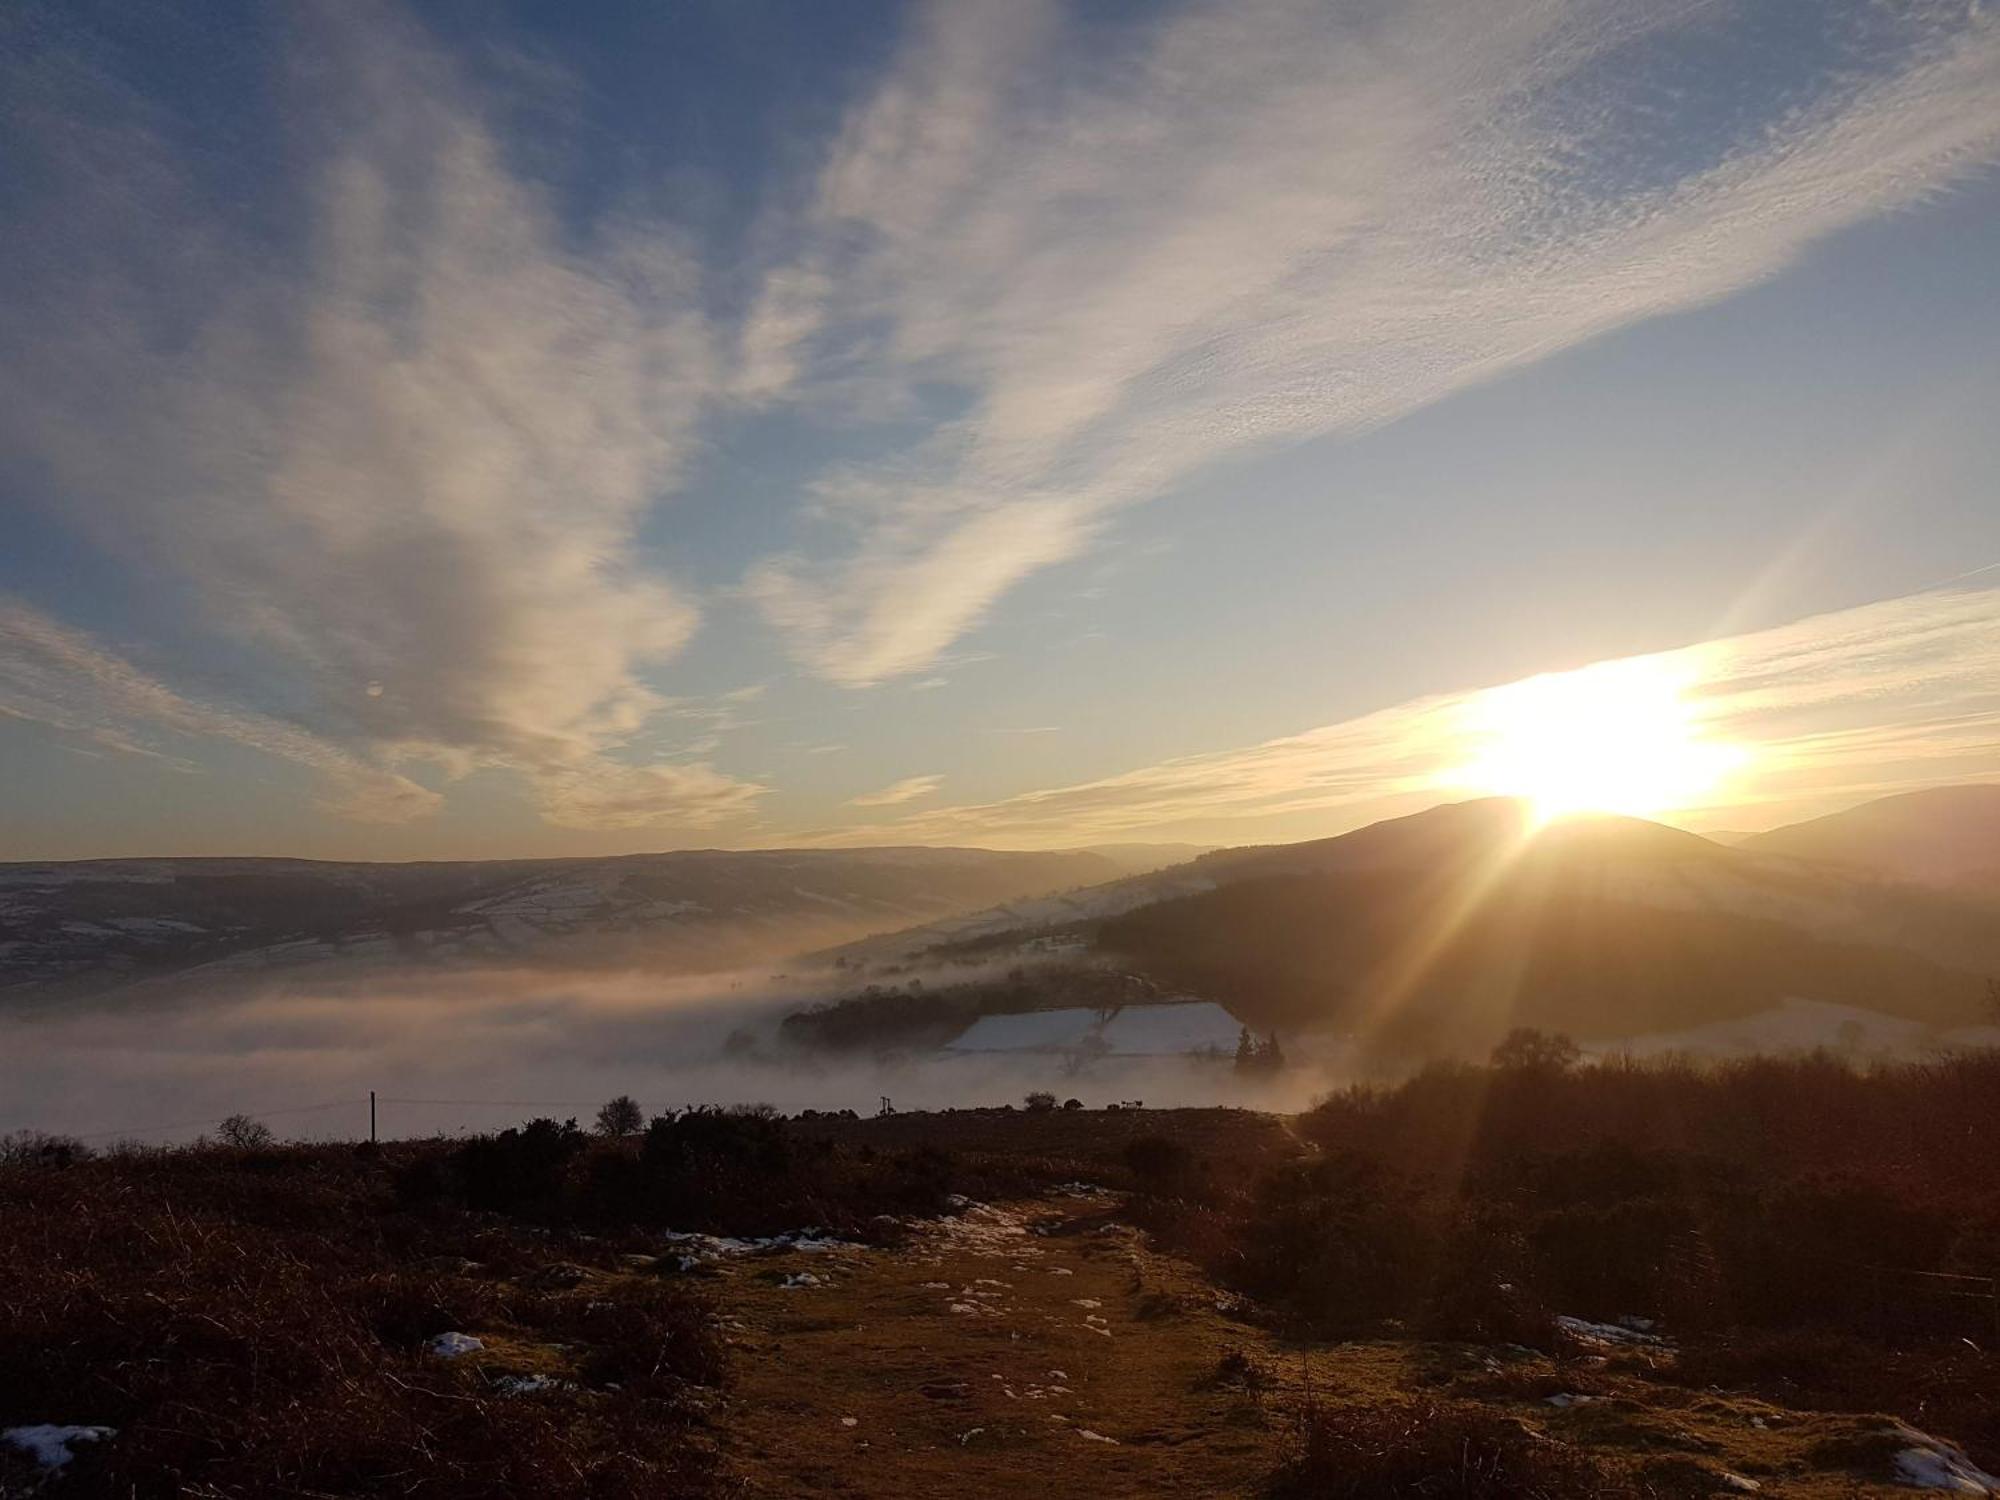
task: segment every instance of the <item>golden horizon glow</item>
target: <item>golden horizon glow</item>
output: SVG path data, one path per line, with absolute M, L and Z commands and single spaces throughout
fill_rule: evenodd
M 1690 693 L 1696 682 L 1694 664 L 1686 654 L 1611 661 L 1568 672 L 1542 675 L 1476 695 L 1466 706 L 1461 731 L 1476 748 L 1471 759 L 1445 775 L 1444 784 L 1461 792 L 1523 798 L 1533 807 L 1537 824 L 1575 813 L 1610 813 L 1652 818 L 1698 806 L 1714 797 L 1728 776 L 1751 759 L 1745 747 L 1710 739 Z

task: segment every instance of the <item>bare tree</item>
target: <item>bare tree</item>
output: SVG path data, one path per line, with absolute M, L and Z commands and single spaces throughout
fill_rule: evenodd
M 628 1095 L 619 1095 L 602 1105 L 596 1114 L 596 1130 L 603 1136 L 616 1138 L 636 1134 L 645 1126 L 644 1113 L 638 1102 Z
M 1534 1072 L 1563 1072 L 1575 1066 L 1582 1058 L 1581 1050 L 1567 1034 L 1544 1032 L 1535 1028 L 1521 1027 L 1509 1032 L 1491 1055 L 1491 1065 L 1499 1070 Z
M 263 1149 L 273 1144 L 275 1137 L 270 1128 L 247 1114 L 237 1113 L 225 1118 L 217 1127 L 218 1139 L 226 1146 L 238 1149 Z

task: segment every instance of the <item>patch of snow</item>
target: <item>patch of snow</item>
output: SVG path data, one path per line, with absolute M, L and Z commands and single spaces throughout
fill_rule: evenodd
M 852 1416 L 844 1416 L 840 1418 L 840 1425 L 845 1428 L 853 1428 L 859 1426 L 858 1419 Z
M 682 1248 L 698 1260 L 777 1254 L 789 1251 L 814 1253 L 859 1248 L 855 1242 L 838 1239 L 821 1230 L 810 1229 L 752 1238 L 716 1236 L 692 1232 L 665 1232 L 660 1237 L 668 1245 Z M 684 1256 L 683 1269 L 691 1269 Z
M 1626 1326 L 1622 1323 L 1599 1323 L 1568 1316 L 1556 1316 L 1555 1321 L 1559 1329 L 1582 1343 L 1602 1347 L 1608 1346 L 1666 1348 L 1666 1341 L 1657 1335 Z
M 116 1429 L 106 1426 L 88 1425 L 32 1424 L 0 1430 L 0 1441 L 26 1453 L 45 1470 L 60 1470 L 75 1457 L 70 1445 L 81 1442 L 97 1443 L 115 1437 Z
M 431 1354 L 444 1358 L 456 1358 L 484 1349 L 483 1340 L 460 1332 L 452 1331 L 438 1334 L 428 1341 L 426 1347 Z
M 531 1375 L 504 1375 L 495 1381 L 495 1387 L 501 1394 L 513 1396 L 532 1394 L 545 1391 L 575 1389 L 572 1382 L 541 1374 Z
M 784 1278 L 780 1285 L 781 1289 L 798 1289 L 826 1285 L 827 1281 L 809 1272 L 800 1272 Z
M 1087 1440 L 1110 1445 L 1118 1445 L 1118 1441 L 1086 1428 L 1080 1428 L 1076 1430 L 1079 1436 Z
M 1721 1486 L 1725 1489 L 1737 1492 L 1752 1493 L 1761 1491 L 1762 1483 L 1727 1470 L 1719 1471 L 1716 1477 Z
M 950 1051 L 969 1052 L 1064 1051 L 1080 1049 L 1099 1027 L 1100 1012 L 1091 1008 L 1079 1007 L 980 1017 L 948 1047 Z
M 1963 1450 L 1952 1444 L 1924 1433 L 1899 1421 L 1890 1430 L 1908 1445 L 1893 1459 L 1897 1482 L 1909 1487 L 1983 1496 L 2000 1495 L 2000 1478 L 1977 1467 Z
M 1104 1026 L 1099 1034 L 1111 1056 L 1176 1056 L 1213 1051 L 1233 1056 L 1242 1024 L 1219 1005 L 1208 1000 L 1179 1003 L 1131 1005 L 1123 1007 Z
M 1566 1409 L 1591 1402 L 1596 1398 L 1586 1394 L 1569 1392 L 1564 1392 L 1551 1395 L 1546 1398 L 1546 1403 L 1559 1409 Z
M 929 1238 L 940 1253 L 948 1250 L 1016 1263 L 1024 1257 L 1040 1257 L 1046 1252 L 1029 1242 L 1029 1230 L 1021 1215 L 989 1205 L 962 1200 L 958 1215 L 937 1221 L 929 1230 Z

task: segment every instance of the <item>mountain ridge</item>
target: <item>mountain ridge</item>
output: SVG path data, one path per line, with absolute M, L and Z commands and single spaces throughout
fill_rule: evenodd
M 480 962 L 601 964 L 621 962 L 684 972 L 764 959 L 1024 896 L 1104 881 L 1120 874 L 1117 862 L 1082 850 L 1045 853 L 890 845 L 856 850 L 691 851 L 546 860 L 367 862 L 209 856 L 0 864 L 0 997 L 61 997 L 176 982 L 227 982 L 324 966 L 347 968 Z

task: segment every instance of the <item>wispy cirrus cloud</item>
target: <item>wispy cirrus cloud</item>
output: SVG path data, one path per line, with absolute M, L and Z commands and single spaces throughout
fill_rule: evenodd
M 1647 657 L 1688 684 L 1688 708 L 1705 739 L 1747 752 L 1707 806 L 1687 810 L 1697 827 L 1759 826 L 1925 785 L 1991 780 L 2000 757 L 2000 590 L 1952 589 L 1894 599 Z M 1478 790 L 1460 787 L 1454 774 L 1476 755 L 1482 705 L 1515 685 L 1472 692 L 1435 695 L 1253 746 L 1173 759 L 1111 777 L 1028 792 L 991 803 L 941 807 L 824 837 L 844 843 L 923 842 L 1053 847 L 1136 836 L 1189 838 L 1207 842 L 1277 841 L 1330 834 Z
M 325 809 L 343 818 L 368 823 L 401 823 L 434 811 L 441 800 L 438 794 L 395 772 L 278 719 L 188 698 L 88 637 L 24 605 L 0 595 L 0 712 L 39 722 L 117 752 L 164 757 L 192 769 L 168 748 L 172 740 L 219 740 L 262 752 L 307 768 L 323 779 Z
M 389 6 L 320 4 L 286 12 L 281 86 L 295 245 L 244 219 L 161 125 L 82 54 L 11 48 L 9 143 L 44 186 L 34 234 L 9 239 L 0 261 L 15 289 L 1 315 L 0 420 L 12 449 L 54 480 L 67 520 L 137 566 L 177 578 L 206 625 L 261 654 L 296 723 L 287 740 L 271 715 L 181 715 L 181 727 L 243 740 L 246 724 L 276 753 L 358 766 L 431 760 L 455 773 L 486 765 L 522 773 L 552 821 L 572 826 L 705 825 L 748 808 L 760 789 L 698 764 L 635 765 L 620 757 L 641 728 L 669 705 L 641 675 L 679 649 L 698 619 L 688 593 L 631 560 L 636 529 L 677 477 L 703 402 L 737 381 L 700 309 L 699 267 L 667 224 L 614 218 L 586 233 L 560 222 L 546 192 L 512 168 L 477 99 L 418 28 Z M 417 788 L 384 770 L 371 785 Z
M 941 786 L 945 778 L 937 774 L 906 777 L 875 791 L 858 795 L 849 799 L 847 806 L 869 808 L 901 805 L 930 795 Z
M 1390 8 L 1234 0 L 1179 8 L 1116 33 L 1044 4 L 933 4 L 887 78 L 854 111 L 824 167 L 800 257 L 773 277 L 781 301 L 808 265 L 823 296 L 817 313 L 790 312 L 836 383 L 861 366 L 879 386 L 951 389 L 960 399 L 917 446 L 886 461 L 829 473 L 800 546 L 753 569 L 747 589 L 804 664 L 833 681 L 861 686 L 924 668 L 1028 574 L 1084 553 L 1122 509 L 1168 492 L 1218 460 L 1266 445 L 1365 429 L 1606 331 L 1711 301 L 1771 276 L 1823 236 L 1931 193 L 2000 150 L 2000 17 L 1974 7 L 1830 7 L 1803 18 L 1807 33 L 1772 43 L 1748 6 L 1521 0 Z

